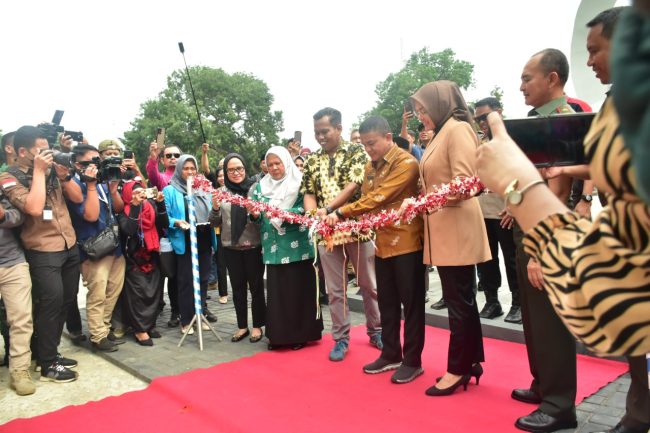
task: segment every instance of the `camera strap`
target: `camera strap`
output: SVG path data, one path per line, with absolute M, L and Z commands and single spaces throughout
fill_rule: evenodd
M 100 183 L 98 188 L 98 195 L 102 195 L 98 199 L 106 204 L 107 204 L 108 216 L 108 220 L 104 222 L 106 226 L 115 229 L 115 222 L 113 214 L 112 203 L 110 191 L 110 188 L 108 184 Z M 102 187 L 105 186 L 106 190 Z M 101 194 L 99 194 L 99 191 L 101 191 Z

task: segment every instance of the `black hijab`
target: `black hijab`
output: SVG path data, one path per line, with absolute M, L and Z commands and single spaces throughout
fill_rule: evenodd
M 241 183 L 234 183 L 229 179 L 227 169 L 229 161 L 234 158 L 239 159 L 245 167 L 245 163 L 243 157 L 236 153 L 229 153 L 224 159 L 223 167 L 224 171 L 224 186 L 231 192 L 239 196 L 247 197 L 250 188 L 255 182 L 255 178 L 245 178 Z M 235 205 L 231 205 L 231 239 L 232 245 L 236 245 L 244 230 L 248 221 L 247 220 L 247 211 L 245 208 Z

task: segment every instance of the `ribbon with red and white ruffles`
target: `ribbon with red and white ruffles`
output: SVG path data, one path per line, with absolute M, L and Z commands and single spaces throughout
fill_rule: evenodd
M 255 213 L 265 214 L 268 219 L 275 218 L 291 224 L 298 224 L 310 228 L 324 239 L 329 239 L 334 232 L 344 232 L 354 234 L 368 235 L 371 231 L 399 223 L 403 221 L 409 222 L 419 214 L 436 212 L 443 208 L 451 198 L 463 196 L 474 196 L 485 188 L 478 177 L 455 178 L 449 183 L 434 187 L 432 192 L 422 196 L 408 200 L 401 214 L 393 209 L 362 215 L 356 220 L 348 219 L 331 226 L 316 217 L 289 212 L 271 205 L 218 189 L 213 188 L 212 183 L 202 175 L 194 176 L 193 188 L 201 190 L 216 196 L 219 201 L 246 208 Z

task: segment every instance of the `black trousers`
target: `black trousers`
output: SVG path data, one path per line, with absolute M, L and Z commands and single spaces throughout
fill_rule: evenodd
M 178 304 L 181 322 L 182 326 L 187 326 L 191 321 L 195 314 L 194 299 L 194 291 L 191 249 L 188 241 L 184 255 L 176 255 L 177 262 L 176 279 L 178 290 Z M 202 248 L 199 244 L 198 253 L 200 283 L 201 305 L 205 307 L 210 268 L 211 252 L 210 248 Z
M 216 257 L 217 272 L 218 284 L 218 288 L 219 296 L 228 296 L 227 270 L 226 261 L 225 257 L 224 248 L 222 247 L 221 236 L 217 236 L 217 250 L 215 255 Z
M 648 389 L 648 375 L 645 356 L 627 357 L 630 368 L 631 381 L 626 400 L 626 412 L 621 422 L 626 427 L 641 431 L 645 431 L 650 429 L 650 393 Z
M 486 262 L 477 264 L 479 279 L 479 283 L 485 294 L 487 302 L 498 302 L 498 297 L 497 292 L 502 283 L 502 279 L 499 264 L 498 249 L 500 244 L 503 256 L 507 279 L 510 290 L 512 294 L 512 305 L 519 306 L 519 292 L 516 267 L 516 247 L 514 241 L 512 229 L 505 229 L 500 226 L 500 220 L 496 219 L 484 219 L 486 229 L 492 258 L 491 260 Z
M 377 293 L 379 310 L 381 319 L 383 348 L 381 358 L 395 362 L 403 361 L 404 366 L 421 367 L 421 355 L 424 345 L 425 308 L 424 295 L 424 276 L 423 253 L 419 251 L 387 258 L 375 257 L 375 267 L 377 283 Z M 404 308 L 404 339 L 403 354 L 400 342 L 401 315 L 402 304 Z
M 69 308 L 77 297 L 80 274 L 80 262 L 78 248 L 75 244 L 71 249 L 58 252 L 44 252 L 29 250 L 25 252 L 26 258 L 30 266 L 30 274 L 32 282 L 32 291 L 34 307 L 34 327 L 37 340 L 38 361 L 41 367 L 48 367 L 56 358 L 58 347 Z
M 575 402 L 577 381 L 576 374 L 576 344 L 574 339 L 555 312 L 545 291 L 534 288 L 529 282 L 527 272 L 527 265 L 530 258 L 523 250 L 523 233 L 519 227 L 515 225 L 513 234 L 517 248 L 516 252 L 517 274 L 519 283 L 521 307 L 524 333 L 530 369 L 533 379 L 531 389 L 541 395 L 542 401 L 539 407 L 543 412 L 554 417 L 563 417 L 572 416 L 575 411 Z
M 66 329 L 70 332 L 82 332 L 82 325 L 81 318 L 78 305 L 77 297 L 75 297 L 72 303 L 68 309 L 66 320 Z
M 472 364 L 484 361 L 484 355 L 481 325 L 475 296 L 476 288 L 476 277 L 474 264 L 464 266 L 437 266 L 441 282 L 443 295 L 448 308 L 449 326 L 451 331 L 448 353 L 448 372 L 455 375 L 469 374 Z
M 264 272 L 264 265 L 262 260 L 261 247 L 257 247 L 251 249 L 239 250 L 224 248 L 226 263 L 233 293 L 233 300 L 239 329 L 244 329 L 248 327 L 247 288 L 251 293 L 251 306 L 253 322 L 253 327 L 259 328 L 265 325 L 265 317 L 266 311 L 263 276 Z

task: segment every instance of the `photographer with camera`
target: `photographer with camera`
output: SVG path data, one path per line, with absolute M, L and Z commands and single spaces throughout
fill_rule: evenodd
M 53 153 L 42 131 L 32 126 L 23 126 L 17 130 L 13 140 L 18 163 L 0 176 L 0 186 L 12 205 L 25 214 L 21 237 L 29 267 L 33 287 L 32 294 L 34 305 L 34 329 L 37 336 L 36 342 L 38 362 L 41 368 L 41 380 L 60 383 L 77 380 L 77 374 L 69 369 L 78 365 L 75 360 L 65 358 L 57 351 L 67 311 L 77 293 L 79 278 L 79 255 L 76 237 L 65 201 L 71 191 L 79 191 L 79 185 L 70 181 L 68 169 L 55 164 L 53 171 Z
M 122 145 L 118 140 L 110 139 L 106 139 L 99 143 L 98 148 L 101 167 L 106 173 L 105 177 L 121 180 L 117 184 L 117 189 L 112 196 L 113 203 L 116 204 L 120 211 L 124 208 L 121 193 L 124 182 L 142 176 L 133 158 L 126 158 L 122 159 Z M 109 335 L 109 340 L 120 345 L 127 327 L 126 322 L 123 317 L 124 295 L 120 294 L 114 306 L 110 320 L 113 331 Z
M 88 291 L 86 305 L 86 311 L 91 343 L 95 350 L 111 352 L 117 350 L 116 344 L 109 339 L 111 316 L 124 282 L 125 263 L 119 243 L 117 224 L 115 216 L 123 210 L 124 204 L 117 191 L 119 180 L 110 180 L 110 174 L 100 156 L 99 151 L 93 146 L 81 144 L 74 148 L 77 173 L 73 180 L 80 186 L 84 200 L 81 204 L 67 203 L 80 246 L 81 273 Z
M 101 161 L 103 161 L 109 158 L 115 158 L 112 163 L 117 164 L 119 159 L 121 174 L 121 179 L 124 181 L 134 180 L 137 176 L 141 179 L 145 179 L 136 162 L 132 151 L 126 151 L 122 152 L 119 141 L 112 139 L 107 139 L 99 142 L 98 149 Z

